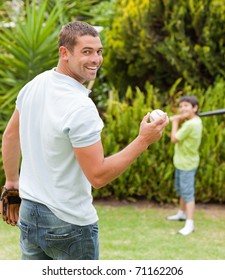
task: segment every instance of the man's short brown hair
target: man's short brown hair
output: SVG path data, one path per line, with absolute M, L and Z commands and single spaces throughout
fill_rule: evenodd
M 81 36 L 88 35 L 90 35 L 94 37 L 99 37 L 99 34 L 95 28 L 89 24 L 85 22 L 79 21 L 73 21 L 75 22 L 71 22 L 62 27 L 58 37 L 58 45 L 59 47 L 62 46 L 66 47 L 68 50 L 72 52 L 77 42 L 77 38 Z

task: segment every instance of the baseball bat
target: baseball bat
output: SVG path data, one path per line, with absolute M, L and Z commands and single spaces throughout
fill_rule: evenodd
M 199 117 L 210 116 L 216 115 L 225 114 L 225 109 L 217 109 L 219 110 L 215 110 L 204 112 L 202 112 L 197 115 L 201 116 Z

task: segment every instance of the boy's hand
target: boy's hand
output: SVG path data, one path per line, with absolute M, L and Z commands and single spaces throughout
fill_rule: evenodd
M 184 114 L 186 113 L 182 114 L 178 114 L 170 117 L 169 120 L 172 122 L 176 121 L 177 122 L 182 121 L 186 119 L 188 114 Z

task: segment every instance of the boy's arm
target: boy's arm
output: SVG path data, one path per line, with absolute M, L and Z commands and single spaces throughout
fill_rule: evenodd
M 179 142 L 176 138 L 175 136 L 177 131 L 178 131 L 179 123 L 181 119 L 180 115 L 175 115 L 169 118 L 172 123 L 171 138 L 171 142 L 174 143 L 174 144 Z
M 180 142 L 176 139 L 175 135 L 178 129 L 179 125 L 179 120 L 174 120 L 173 122 L 172 120 L 172 125 L 171 138 L 171 142 L 174 143 L 174 144 Z
M 186 114 L 180 114 L 172 116 L 169 119 L 172 123 L 171 140 L 174 144 L 179 142 L 179 141 L 175 136 L 178 130 L 180 122 L 184 121 L 186 118 Z

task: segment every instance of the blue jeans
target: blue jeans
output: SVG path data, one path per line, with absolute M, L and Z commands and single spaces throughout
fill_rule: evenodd
M 98 227 L 98 223 L 85 226 L 79 226 L 68 223 L 56 217 L 45 205 L 27 200 L 22 199 L 20 209 L 18 226 L 21 232 L 20 237 L 20 245 L 22 253 L 22 259 L 27 260 L 97 260 L 99 256 Z
M 197 169 L 196 167 L 195 169 L 186 171 L 186 170 L 175 169 L 175 189 L 179 196 L 180 197 L 182 197 L 186 203 L 191 202 L 192 202 L 196 199 L 194 198 L 195 188 L 195 176 Z

